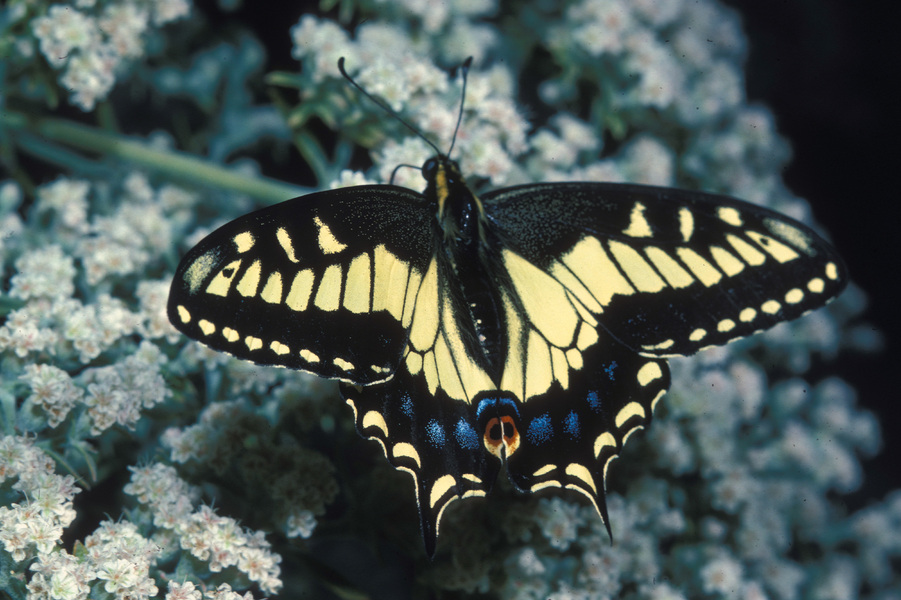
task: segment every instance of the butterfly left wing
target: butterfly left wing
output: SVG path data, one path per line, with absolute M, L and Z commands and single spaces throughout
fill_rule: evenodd
M 526 185 L 484 194 L 485 211 L 509 252 L 514 252 L 555 280 L 563 291 L 556 296 L 590 311 L 602 328 L 628 347 L 647 356 L 689 355 L 704 347 L 722 344 L 797 317 L 830 301 L 847 283 L 844 266 L 834 249 L 811 229 L 776 212 L 724 196 L 649 186 L 595 183 L 558 183 Z M 523 277 L 520 293 L 527 295 L 545 284 L 539 278 Z M 542 310 L 572 312 L 560 300 Z
M 413 312 L 416 291 L 434 252 L 431 214 L 422 195 L 396 186 L 362 186 L 315 193 L 290 200 L 238 218 L 208 235 L 183 258 L 175 274 L 168 302 L 168 318 L 180 331 L 210 347 L 259 364 L 284 366 L 363 385 L 390 379 L 402 357 Z

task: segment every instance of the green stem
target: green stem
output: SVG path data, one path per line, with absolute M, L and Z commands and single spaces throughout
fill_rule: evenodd
M 76 148 L 126 160 L 158 173 L 199 186 L 214 187 L 245 194 L 270 203 L 278 202 L 307 193 L 311 190 L 265 177 L 250 177 L 236 172 L 222 165 L 213 163 L 189 154 L 173 150 L 159 150 L 139 141 L 77 123 L 56 118 L 29 119 L 21 113 L 0 112 L 0 127 L 36 135 L 43 139 Z

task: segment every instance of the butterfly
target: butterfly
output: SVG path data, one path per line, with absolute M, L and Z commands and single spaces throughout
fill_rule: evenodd
M 358 433 L 379 443 L 390 464 L 412 475 L 427 555 L 434 555 L 443 512 L 455 500 L 486 495 L 502 467 L 515 487 L 528 493 L 554 487 L 575 490 L 588 498 L 610 531 L 604 495 L 606 470 L 632 433 L 646 426 L 670 383 L 666 357 L 686 355 L 760 331 L 824 305 L 846 286 L 846 270 L 835 250 L 810 228 L 776 212 L 725 196 L 662 187 L 589 182 L 525 184 L 477 195 L 467 185 L 456 162 L 437 149 L 421 168 L 426 185 L 423 193 L 392 185 L 365 185 L 310 194 L 244 215 L 214 231 L 186 254 L 175 272 L 168 303 L 169 320 L 184 334 L 212 348 L 261 365 L 277 365 L 339 380 L 341 394 L 353 411 Z

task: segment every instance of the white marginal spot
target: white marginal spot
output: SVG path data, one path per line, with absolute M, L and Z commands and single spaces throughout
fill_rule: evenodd
M 644 216 L 644 212 L 646 208 L 641 202 L 635 202 L 630 215 L 630 221 L 629 225 L 623 232 L 623 234 L 633 237 L 645 238 L 653 235 L 649 224 Z
M 263 342 L 262 344 L 262 339 L 258 338 L 254 336 L 247 336 L 244 341 L 246 345 L 250 351 L 254 351 L 262 348 Z
M 270 345 L 270 349 L 278 355 L 282 355 L 290 353 L 290 348 L 286 345 L 278 341 L 273 341 Z
M 717 330 L 722 333 L 728 332 L 735 328 L 735 322 L 730 319 L 724 319 L 719 322 L 717 326 Z
M 743 225 L 743 221 L 739 212 L 736 208 L 723 206 L 717 209 L 717 216 L 725 223 L 738 227 Z
M 669 348 L 673 346 L 675 342 L 671 338 L 664 341 L 656 344 L 650 345 L 643 345 L 642 348 L 647 351 L 664 350 Z
M 770 218 L 764 218 L 764 225 L 773 233 L 796 248 L 808 254 L 811 246 L 811 237 L 806 233 L 794 226 L 786 222 Z
M 202 319 L 197 323 L 204 335 L 209 335 L 216 331 L 216 326 L 211 322 L 205 319 Z
M 694 222 L 692 213 L 688 208 L 682 207 L 679 211 L 678 215 L 680 232 L 682 236 L 683 242 L 688 243 L 693 234 Z
M 184 274 L 183 279 L 188 285 L 191 294 L 194 294 L 202 283 L 213 269 L 218 255 L 216 250 L 210 250 L 193 261 Z
M 816 293 L 822 293 L 825 288 L 825 282 L 820 278 L 813 278 L 808 282 L 807 287 L 811 292 Z
M 635 416 L 643 418 L 647 416 L 643 407 L 637 401 L 631 401 L 618 412 L 615 418 L 615 423 L 617 428 L 621 428 L 628 420 Z M 648 363 L 653 364 L 657 367 L 656 363 Z
M 637 380 L 642 387 L 645 387 L 655 380 L 662 377 L 662 371 L 658 363 L 654 362 L 648 362 L 639 369 L 637 375 Z M 617 426 L 619 426 L 620 422 L 617 422 Z
M 748 307 L 744 309 L 739 313 L 739 320 L 746 323 L 751 321 L 757 316 L 757 311 L 753 308 Z
M 771 314 L 775 314 L 781 309 L 781 305 L 778 301 L 770 299 L 772 300 L 768 300 L 761 305 L 761 309 L 764 313 Z
M 233 343 L 240 339 L 240 334 L 234 329 L 230 327 L 225 327 L 222 331 L 223 337 L 229 342 Z
M 693 342 L 697 342 L 703 339 L 707 335 L 707 331 L 702 328 L 698 328 L 693 330 L 689 336 L 689 340 Z
M 478 484 L 482 484 L 484 482 L 481 478 L 474 474 L 470 473 L 463 473 L 462 478 L 473 482 Z
M 303 349 L 299 351 L 299 356 L 306 361 L 310 363 L 320 363 L 320 357 L 308 349 Z
M 347 245 L 338 241 L 328 226 L 316 215 L 314 222 L 318 229 L 318 243 L 321 249 L 324 254 L 333 254 L 338 253 L 347 248 Z
M 836 264 L 832 262 L 828 262 L 826 266 L 825 271 L 827 278 L 834 281 L 838 279 L 838 269 Z
M 355 368 L 354 364 L 340 357 L 337 357 L 332 360 L 333 364 L 346 372 L 350 372 Z
M 177 308 L 178 316 L 182 323 L 187 323 L 191 321 L 191 314 L 184 305 L 178 305 Z
M 252 233 L 248 231 L 245 231 L 234 236 L 233 241 L 236 247 L 238 253 L 244 253 L 250 250 L 255 245 L 255 239 Z
M 802 301 L 804 297 L 804 293 L 801 289 L 797 288 L 793 288 L 785 294 L 785 299 L 786 303 L 791 304 L 796 304 Z
M 549 480 L 534 484 L 528 489 L 532 493 L 545 489 L 555 487 L 562 487 L 561 482 L 554 480 Z
M 284 227 L 279 227 L 276 233 L 276 238 L 289 260 L 293 263 L 298 263 L 299 259 L 296 257 L 292 239 L 290 235 Z

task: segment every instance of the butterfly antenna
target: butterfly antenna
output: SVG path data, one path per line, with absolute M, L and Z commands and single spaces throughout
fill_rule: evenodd
M 417 136 L 426 142 L 429 146 L 435 150 L 436 154 L 441 155 L 441 152 L 434 143 L 425 137 L 423 133 L 402 118 L 398 113 L 385 103 L 368 92 L 351 77 L 346 71 L 344 65 L 345 59 L 341 56 L 338 61 L 338 68 L 343 77 L 366 97 L 393 117 Z
M 461 67 L 462 73 L 463 83 L 460 104 L 457 121 L 449 150 L 448 149 L 447 156 L 449 157 L 453 150 L 458 132 L 461 126 L 464 109 L 464 105 L 466 96 L 466 89 L 469 70 L 474 58 L 470 55 L 464 62 Z

